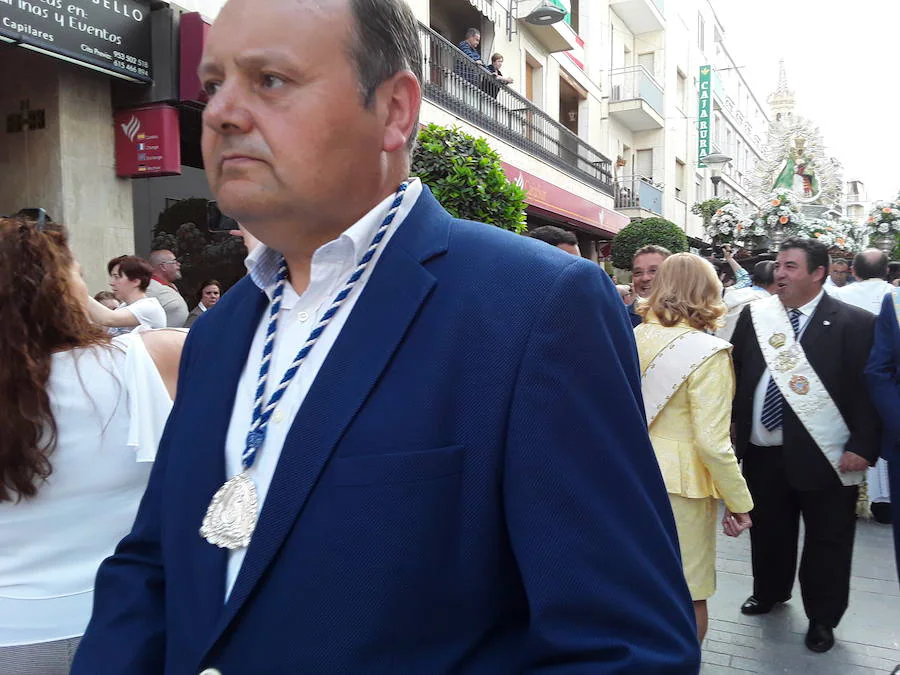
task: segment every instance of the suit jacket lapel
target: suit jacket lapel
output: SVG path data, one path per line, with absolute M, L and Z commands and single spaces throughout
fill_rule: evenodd
M 190 576 L 196 600 L 195 624 L 199 627 L 213 627 L 222 610 L 227 560 L 227 552 L 206 542 L 197 532 L 212 496 L 226 480 L 224 449 L 238 382 L 243 370 L 253 337 L 266 304 L 266 296 L 247 278 L 227 293 L 236 301 L 230 308 L 224 306 L 205 320 L 212 330 L 204 332 L 202 352 L 195 355 L 190 378 L 199 378 L 208 384 L 203 391 L 203 408 L 217 414 L 202 416 L 217 421 L 204 427 L 198 440 L 192 447 L 179 449 L 196 455 L 197 470 L 192 472 L 189 481 L 191 493 L 197 496 L 184 513 L 190 527 L 183 558 L 190 561 Z M 196 427 L 197 419 L 186 419 L 184 424 Z
M 364 403 L 435 284 L 435 278 L 421 265 L 424 261 L 446 250 L 450 219 L 425 187 L 416 205 L 389 243 L 316 378 L 289 431 L 250 546 L 236 582 L 213 636 L 212 646 L 236 614 L 278 551 L 306 503 L 314 486 L 345 430 Z
M 836 312 L 837 308 L 836 301 L 825 292 L 812 316 L 808 319 L 808 323 L 801 337 L 800 343 L 809 358 L 811 352 L 816 353 L 816 345 L 820 343 L 819 338 L 828 333 L 830 324 L 824 322 L 831 321 Z

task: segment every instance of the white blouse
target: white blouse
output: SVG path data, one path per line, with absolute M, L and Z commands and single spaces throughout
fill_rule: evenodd
M 82 636 L 92 612 L 94 578 L 101 561 L 112 553 L 119 540 L 129 532 L 149 476 L 160 435 L 172 405 L 167 390 L 139 334 L 114 337 L 112 347 L 91 347 L 56 353 L 53 358 L 48 390 L 57 428 L 57 447 L 50 457 L 52 473 L 32 499 L 0 503 L 0 646 L 30 644 Z

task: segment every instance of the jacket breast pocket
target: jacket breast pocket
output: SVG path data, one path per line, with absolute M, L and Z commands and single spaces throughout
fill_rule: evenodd
M 325 470 L 320 481 L 320 486 L 359 486 L 422 482 L 459 474 L 463 468 L 464 446 L 455 445 L 441 448 L 418 451 L 345 457 L 334 457 Z

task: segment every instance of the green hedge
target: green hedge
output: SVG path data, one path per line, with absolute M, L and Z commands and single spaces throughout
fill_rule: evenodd
M 633 221 L 619 232 L 613 239 L 611 253 L 613 266 L 630 271 L 634 252 L 645 245 L 653 244 L 665 247 L 673 253 L 687 251 L 689 246 L 686 234 L 674 223 L 663 218 L 654 218 L 638 219 Z
M 519 233 L 525 229 L 525 191 L 505 177 L 498 155 L 483 138 L 476 138 L 457 129 L 430 124 L 420 131 L 411 169 L 412 175 L 417 176 L 430 187 L 435 197 L 443 207 L 455 217 L 483 222 Z

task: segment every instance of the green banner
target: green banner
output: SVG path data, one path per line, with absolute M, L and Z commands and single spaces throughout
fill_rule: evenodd
M 700 67 L 699 82 L 698 136 L 698 167 L 702 169 L 705 165 L 702 161 L 703 158 L 711 153 L 710 140 L 711 98 L 711 73 L 712 69 L 708 64 Z

